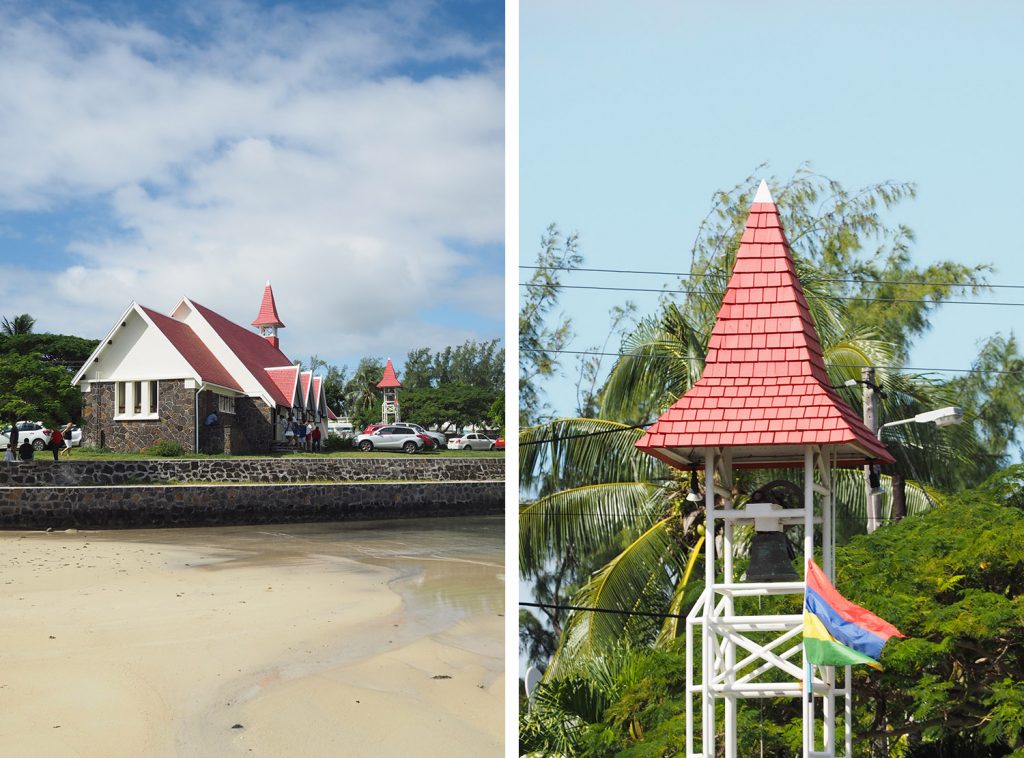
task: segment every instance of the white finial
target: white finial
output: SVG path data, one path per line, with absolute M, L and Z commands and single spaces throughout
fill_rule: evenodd
M 755 203 L 770 203 L 774 204 L 774 201 L 772 197 L 767 184 L 765 180 L 762 179 L 759 186 L 753 201 Z
M 270 286 L 270 280 L 268 279 L 265 286 Z

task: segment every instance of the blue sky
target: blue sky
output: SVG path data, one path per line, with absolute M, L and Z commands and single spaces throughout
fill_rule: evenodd
M 805 0 L 641 3 L 553 0 L 522 3 L 520 17 L 520 263 L 533 262 L 543 230 L 551 222 L 578 234 L 587 267 L 685 272 L 693 239 L 715 190 L 732 186 L 766 160 L 772 173 L 785 178 L 803 161 L 852 188 L 887 179 L 916 181 L 919 196 L 898 206 L 892 220 L 908 224 L 918 235 L 911 254 L 917 263 L 948 259 L 972 265 L 989 262 L 997 268 L 992 283 L 1024 285 L 1024 248 L 1016 227 L 1024 184 L 1024 108 L 1023 4 L 997 0 L 975 5 L 951 2 L 892 2 L 822 3 Z M 917 342 L 909 366 L 969 368 L 978 341 L 997 331 L 1023 333 L 1024 308 L 946 305 L 933 317 L 931 332 Z M 615 292 L 566 291 L 560 303 L 578 332 L 573 350 L 603 344 L 608 328 L 608 310 L 627 296 Z M 577 403 L 572 357 L 564 362 L 567 378 L 550 384 L 548 398 L 554 413 L 571 415 Z M 575 273 L 565 283 L 659 288 L 667 279 Z M 977 299 L 1023 301 L 1022 293 L 998 289 Z M 658 295 L 634 295 L 642 314 L 653 309 Z
M 167 312 L 184 294 L 245 325 L 256 315 L 265 280 L 272 280 L 283 322 L 282 347 L 291 358 L 305 360 L 311 353 L 352 369 L 362 355 L 394 358 L 399 367 L 408 350 L 502 337 L 504 278 L 504 8 L 492 0 L 395 0 L 391 2 L 0 2 L 0 292 L 2 316 L 27 312 L 37 318 L 37 330 L 101 337 L 132 299 Z

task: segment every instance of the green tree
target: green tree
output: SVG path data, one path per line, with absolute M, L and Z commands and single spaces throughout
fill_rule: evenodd
M 559 315 L 557 326 L 547 325 L 547 318 L 557 306 L 560 283 L 564 272 L 577 268 L 582 264 L 583 258 L 578 251 L 578 238 L 575 233 L 564 238 L 556 225 L 551 224 L 542 237 L 540 250 L 536 259 L 536 269 L 526 284 L 521 300 L 519 319 L 519 381 L 520 427 L 535 424 L 544 407 L 539 382 L 556 374 L 560 364 L 558 355 L 571 341 L 573 334 L 570 319 L 563 314 Z
M 12 336 L 32 333 L 36 320 L 27 313 L 16 316 L 10 320 L 5 316 L 0 323 L 0 333 L 5 336 Z
M 364 357 L 360 361 L 352 376 L 344 383 L 342 411 L 352 420 L 354 427 L 360 429 L 380 418 L 381 392 L 376 386 L 381 379 L 384 369 L 384 362 L 378 357 Z
M 486 426 L 491 409 L 498 397 L 495 391 L 484 388 L 458 383 L 448 383 L 440 386 L 401 391 L 402 416 L 404 420 L 412 421 L 426 427 L 435 427 L 439 429 L 448 429 L 453 427 L 457 430 L 472 425 Z
M 5 422 L 14 419 L 38 420 L 52 426 L 66 422 L 69 418 L 78 421 L 81 417 L 81 391 L 70 384 L 73 374 L 64 367 L 47 363 L 37 354 L 20 355 L 8 353 L 0 355 L 0 416 Z

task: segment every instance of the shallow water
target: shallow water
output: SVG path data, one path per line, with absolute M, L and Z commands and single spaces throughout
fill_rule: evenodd
M 402 597 L 403 607 L 394 617 L 396 631 L 386 640 L 362 640 L 335 656 L 332 664 L 363 657 L 389 645 L 438 634 L 445 643 L 478 652 L 494 648 L 495 641 L 461 637 L 452 630 L 461 620 L 480 615 L 502 615 L 504 602 L 504 544 L 502 517 L 468 517 L 464 518 L 421 519 L 287 525 L 100 531 L 87 533 L 90 540 L 172 546 L 200 552 L 200 561 L 191 560 L 189 567 L 207 571 L 224 571 L 248 567 L 271 567 L 359 572 L 359 563 L 370 571 L 381 568 L 388 572 L 387 585 Z

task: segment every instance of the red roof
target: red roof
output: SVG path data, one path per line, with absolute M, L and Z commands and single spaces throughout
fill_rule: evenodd
M 868 457 L 888 464 L 895 460 L 856 414 L 830 386 L 819 338 L 800 284 L 776 206 L 764 186 L 753 202 L 736 260 L 709 343 L 703 375 L 690 390 L 680 397 L 636 443 L 638 448 L 680 468 L 702 456 L 693 448 L 730 447 L 735 466 L 802 465 L 805 445 L 825 445 L 837 447 L 840 463 L 863 464 Z
M 275 367 L 266 369 L 266 373 L 279 391 L 282 397 L 290 398 L 285 402 L 278 401 L 278 405 L 282 405 L 286 407 L 292 407 L 292 400 L 294 399 L 299 367 L 294 365 L 289 366 Z
M 337 420 L 338 418 L 337 416 L 329 406 L 327 408 L 327 415 L 329 420 Z
M 142 306 L 138 306 L 168 339 L 174 347 L 197 373 L 201 381 L 210 383 L 241 392 L 241 387 L 191 328 L 186 324 Z
M 276 304 L 271 286 L 268 280 L 265 288 L 259 312 L 256 318 L 252 323 L 252 326 L 265 326 L 286 327 L 281 321 L 276 310 Z
M 300 384 L 301 388 L 300 395 L 302 399 L 304 407 L 308 407 L 310 400 L 310 389 L 312 378 L 312 371 L 305 371 L 300 374 Z
M 391 359 L 387 359 L 387 360 L 382 379 L 376 386 L 378 388 L 398 388 L 402 387 L 396 375 Z
M 287 366 L 292 363 L 284 354 L 267 339 L 227 319 L 213 311 L 197 303 L 190 301 L 225 343 L 234 353 L 278 405 L 291 408 L 292 400 L 291 394 L 283 393 L 268 373 L 266 367 L 276 367 Z

